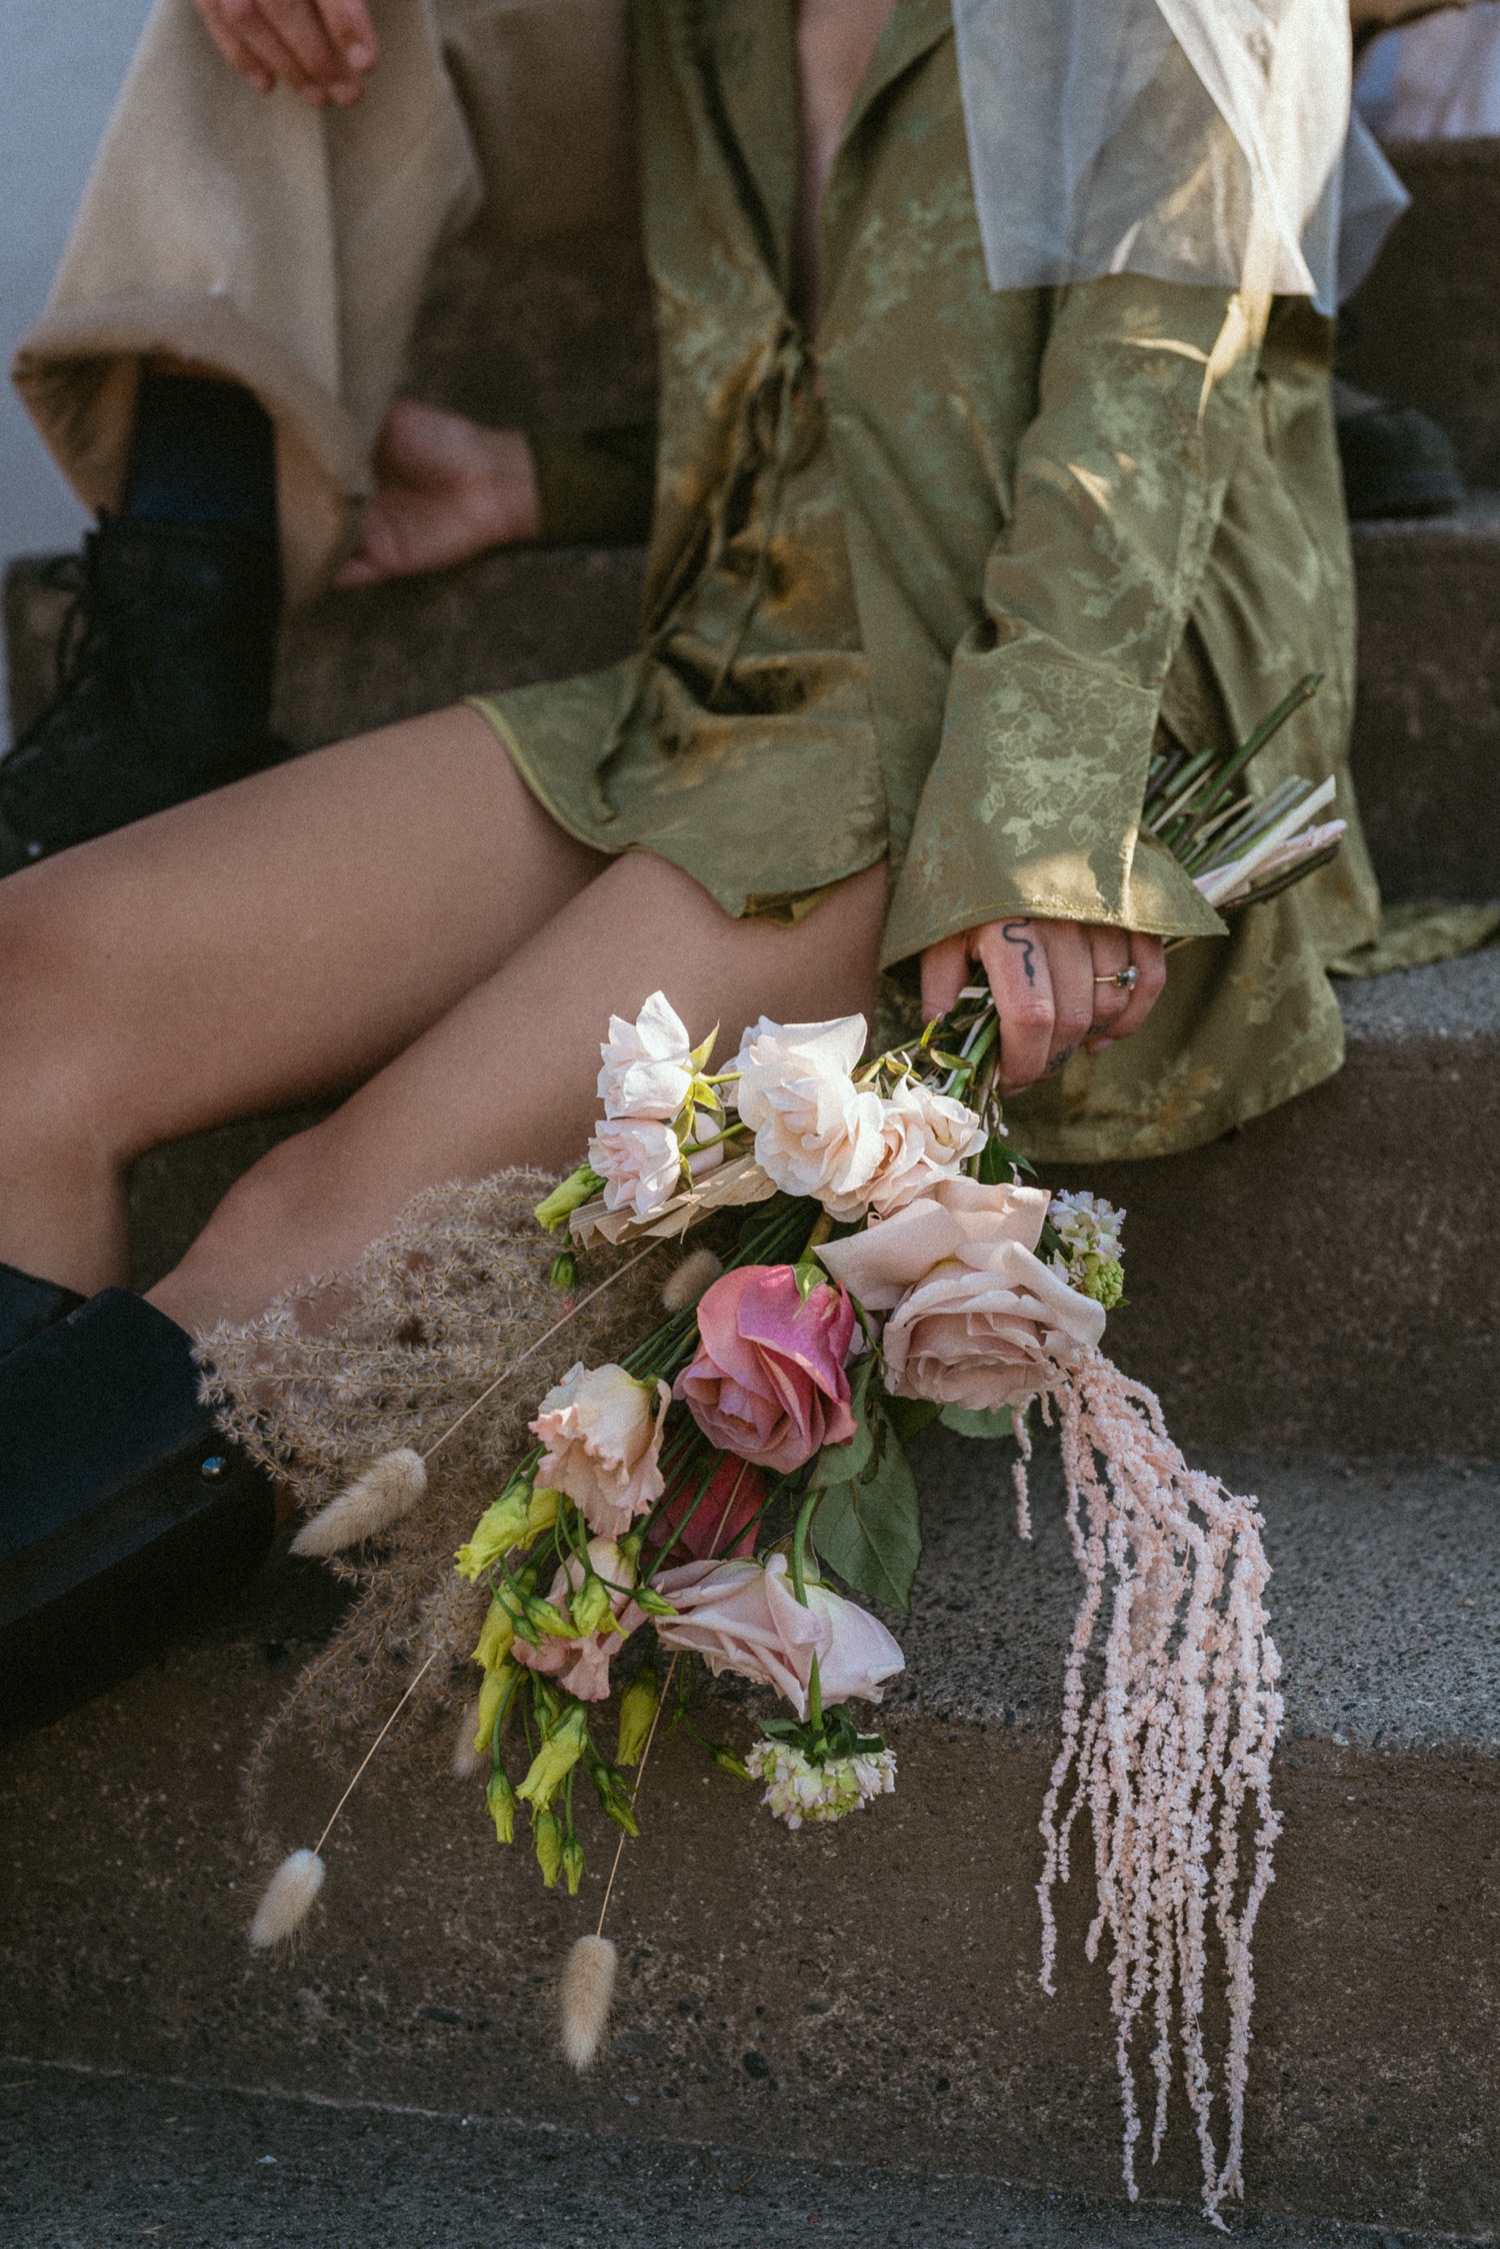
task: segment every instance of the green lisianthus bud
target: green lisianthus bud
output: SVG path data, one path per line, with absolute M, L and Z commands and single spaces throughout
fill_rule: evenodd
M 669 1617 L 675 1617 L 678 1613 L 668 1601 L 647 1586 L 642 1586 L 634 1591 L 632 1597 L 647 1615 Z
M 619 1718 L 619 1738 L 615 1763 L 623 1767 L 636 1765 L 643 1753 L 659 1703 L 659 1684 L 655 1671 L 648 1665 L 636 1675 L 622 1695 Z
M 508 1488 L 486 1511 L 477 1524 L 469 1542 L 455 1552 L 455 1567 L 460 1575 L 472 1582 L 514 1547 L 531 1543 L 530 1517 L 533 1494 L 528 1483 L 517 1483 Z
M 590 1572 L 573 1595 L 569 1604 L 574 1630 L 580 1638 L 588 1638 L 600 1631 L 612 1616 L 610 1591 L 601 1578 Z
M 709 1753 L 716 1766 L 727 1774 L 738 1779 L 748 1781 L 751 1776 L 744 1762 L 728 1749 L 720 1745 L 708 1744 Z
M 496 1767 L 492 1773 L 486 1791 L 487 1808 L 494 1821 L 498 1841 L 507 1845 L 513 1841 L 516 1804 L 516 1792 L 503 1768 Z
M 576 1896 L 578 1891 L 585 1866 L 585 1857 L 583 1847 L 576 1834 L 570 1832 L 563 1842 L 561 1854 L 561 1866 L 567 1882 L 569 1896 Z
M 515 1619 L 512 1609 L 498 1596 L 493 1599 L 478 1641 L 471 1659 L 493 1673 L 508 1658 L 515 1635 Z
M 474 1743 L 475 1751 L 481 1755 L 491 1749 L 495 1721 L 517 1674 L 517 1666 L 508 1659 L 487 1671 L 480 1691 Z
M 587 1738 L 587 1712 L 581 1704 L 574 1704 L 566 1710 L 549 1736 L 543 1741 L 517 1793 L 542 1813 L 549 1806 L 567 1776 L 582 1756 Z
M 578 1277 L 577 1258 L 570 1248 L 558 1253 L 551 1266 L 549 1278 L 552 1286 L 561 1290 L 569 1290 L 576 1286 Z
M 533 1831 L 536 1854 L 545 1886 L 550 1889 L 555 1886 L 562 1862 L 563 1840 L 562 1822 L 556 1814 L 549 1811 L 541 1811 L 534 1816 Z
M 589 1165 L 584 1164 L 576 1170 L 535 1207 L 534 1217 L 545 1230 L 556 1232 L 565 1224 L 573 1211 L 592 1199 L 602 1191 L 605 1182 Z

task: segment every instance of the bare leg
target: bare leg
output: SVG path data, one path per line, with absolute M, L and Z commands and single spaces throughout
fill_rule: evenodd
M 189 1328 L 253 1316 L 283 1287 L 312 1272 L 342 1270 L 422 1186 L 449 1179 L 474 1179 L 511 1163 L 566 1164 L 581 1158 L 596 1108 L 598 1045 L 610 1011 L 633 1015 L 654 988 L 665 988 L 696 1039 L 720 1025 L 720 1054 L 733 1053 L 743 1027 L 765 1012 L 791 1021 L 869 1008 L 886 891 L 883 867 L 855 877 L 795 929 L 727 918 L 697 883 L 661 859 L 641 852 L 613 862 L 501 968 L 319 1126 L 277 1147 L 232 1189 L 182 1263 L 151 1293 L 153 1302 Z
M 0 1258 L 87 1291 L 120 1279 L 125 1271 L 124 1169 L 144 1148 L 237 1115 L 361 1086 L 328 1123 L 279 1147 L 239 1183 L 153 1301 L 188 1326 L 255 1314 L 285 1284 L 346 1265 L 421 1186 L 525 1161 L 569 1162 L 581 1153 L 593 1113 L 598 1041 L 610 1010 L 633 1013 L 657 984 L 667 989 L 698 1037 L 720 1022 L 722 1054 L 761 1010 L 790 1019 L 868 1006 L 885 891 L 883 869 L 858 877 L 794 930 L 728 919 L 691 879 L 646 853 L 606 862 L 562 834 L 539 809 L 478 715 L 460 709 L 389 729 L 270 772 L 53 859 L 0 887 Z
M 606 862 L 557 830 L 520 782 L 491 729 L 473 712 L 457 708 L 309 756 L 70 851 L 0 883 L 0 1258 L 87 1292 L 125 1277 L 124 1170 L 145 1148 L 233 1117 L 345 1090 L 382 1067 L 484 979 Z

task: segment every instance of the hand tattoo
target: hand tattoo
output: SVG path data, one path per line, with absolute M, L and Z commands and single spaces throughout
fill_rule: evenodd
M 1022 948 L 1024 973 L 1029 984 L 1034 984 L 1036 980 L 1034 962 L 1035 940 L 1024 932 L 1030 931 L 1031 923 L 1026 919 L 1008 921 L 1002 924 L 1001 933 L 1004 942 Z
M 1077 1044 L 1065 1047 L 1050 1057 L 1045 1075 L 1049 1077 L 1060 1074 L 1071 1060 L 1078 1050 Z

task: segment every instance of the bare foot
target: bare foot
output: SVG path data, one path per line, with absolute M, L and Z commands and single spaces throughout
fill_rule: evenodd
M 344 589 L 368 586 L 392 578 L 442 570 L 498 546 L 538 538 L 541 528 L 539 496 L 531 447 L 523 432 L 491 430 L 456 414 L 410 400 L 397 400 L 389 410 L 374 451 L 375 490 L 366 509 L 360 544 L 336 575 L 334 585 Z

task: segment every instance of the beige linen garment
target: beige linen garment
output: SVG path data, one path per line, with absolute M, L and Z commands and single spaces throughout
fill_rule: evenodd
M 499 248 L 636 229 L 623 0 L 370 0 L 383 55 L 353 109 L 315 111 L 283 88 L 264 98 L 229 71 L 189 0 L 157 0 L 104 136 L 44 313 L 21 340 L 13 378 L 44 439 L 87 508 L 116 507 L 127 467 L 140 356 L 159 351 L 206 363 L 253 388 L 275 420 L 285 583 L 294 604 L 317 593 L 354 536 L 369 479 L 368 454 L 398 380 L 421 295 L 437 248 L 471 224 Z
M 947 0 L 898 0 L 844 134 L 826 194 L 817 339 L 805 337 L 786 304 L 796 169 L 792 0 L 639 0 L 633 17 L 645 222 L 660 338 L 661 409 L 655 515 L 641 653 L 607 672 L 477 699 L 553 817 L 598 849 L 652 848 L 692 873 L 730 913 L 803 911 L 831 883 L 884 859 L 892 881 L 881 963 L 907 964 L 932 940 L 987 920 L 1040 913 L 1204 939 L 1174 955 L 1167 994 L 1145 1032 L 1012 1106 L 1017 1145 L 1053 1158 L 1154 1154 L 1207 1139 L 1328 1075 L 1341 1061 L 1340 1021 L 1321 963 L 1373 931 L 1377 899 L 1356 823 L 1338 864 L 1224 935 L 1186 877 L 1138 828 L 1147 763 L 1160 726 L 1184 742 L 1241 738 L 1307 669 L 1328 674 L 1322 694 L 1263 762 L 1259 788 L 1294 770 L 1338 775 L 1341 811 L 1354 818 L 1345 754 L 1353 676 L 1350 568 L 1327 388 L 1330 328 L 1300 302 L 1277 305 L 1264 343 L 1206 388 L 1205 365 L 1226 318 L 1228 295 L 1122 276 L 1068 289 L 992 293 L 983 274 Z

